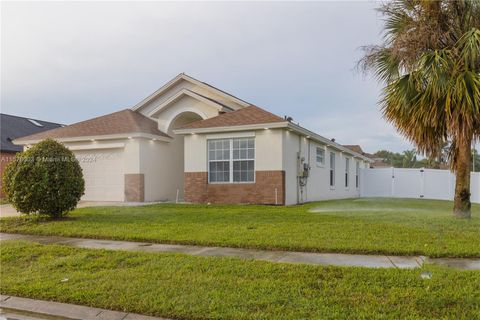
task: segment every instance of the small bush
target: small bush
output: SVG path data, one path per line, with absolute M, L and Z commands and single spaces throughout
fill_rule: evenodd
M 50 139 L 40 142 L 24 152 L 18 153 L 13 161 L 6 167 L 3 178 L 4 186 L 4 191 L 9 202 L 20 212 L 27 214 L 33 213 L 46 214 L 56 218 L 62 217 L 75 208 L 84 192 L 84 182 L 81 168 L 73 153 L 62 144 Z

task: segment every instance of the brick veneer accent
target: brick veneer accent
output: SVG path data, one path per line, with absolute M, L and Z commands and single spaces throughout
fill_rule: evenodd
M 16 153 L 12 152 L 0 152 L 0 198 L 4 198 L 5 196 L 3 190 L 3 174 L 6 167 L 8 163 L 10 163 L 14 158 Z
M 277 170 L 279 171 L 256 171 L 256 183 L 241 183 L 209 184 L 208 179 L 207 172 L 188 172 L 184 173 L 185 201 L 195 203 L 215 203 L 234 204 L 239 203 L 262 204 L 275 204 L 275 188 L 277 188 L 277 204 L 281 205 L 285 205 L 285 171 Z
M 125 174 L 125 202 L 144 202 L 144 174 Z

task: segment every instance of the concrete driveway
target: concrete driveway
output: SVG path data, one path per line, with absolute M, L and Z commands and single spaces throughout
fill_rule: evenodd
M 1 205 L 0 206 L 0 218 L 7 217 L 13 217 L 21 215 L 9 204 L 3 204 Z
M 92 207 L 97 207 L 120 206 L 140 206 L 157 204 L 162 202 L 123 202 L 101 201 L 80 201 L 77 206 L 77 208 Z M 7 217 L 15 217 L 21 215 L 12 205 L 8 204 L 2 204 L 0 207 L 0 218 Z

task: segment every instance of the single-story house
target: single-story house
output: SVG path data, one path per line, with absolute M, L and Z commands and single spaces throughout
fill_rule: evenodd
M 368 167 L 371 160 L 363 155 L 306 129 L 292 122 L 290 118 L 278 116 L 205 83 L 182 73 L 131 108 L 63 127 L 16 139 L 15 144 L 27 146 L 48 138 L 53 138 L 63 143 L 75 153 L 82 165 L 86 186 L 84 200 L 141 202 L 148 201 L 181 201 L 199 203 L 241 203 L 286 205 L 324 199 L 359 197 L 360 169 Z
M 63 126 L 61 124 L 35 119 L 22 117 L 0 113 L 0 198 L 4 197 L 2 186 L 2 181 L 3 173 L 7 164 L 13 160 L 16 153 L 23 151 L 23 147 L 18 145 L 13 144 L 13 140 L 17 138 L 52 129 Z

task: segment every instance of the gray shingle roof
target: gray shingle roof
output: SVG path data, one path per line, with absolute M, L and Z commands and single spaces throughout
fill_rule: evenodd
M 260 124 L 282 122 L 286 121 L 286 120 L 276 115 L 254 105 L 250 105 L 241 109 L 221 114 L 217 116 L 203 120 L 195 121 L 184 126 L 180 129 L 189 129 L 206 128 L 221 127 L 245 125 Z
M 141 114 L 130 109 L 124 109 L 119 111 L 73 124 L 60 128 L 25 136 L 16 140 L 19 142 L 33 140 L 41 140 L 49 138 L 57 139 L 62 138 L 108 135 L 115 134 L 141 132 L 165 137 L 169 137 L 167 134 L 159 130 L 157 122 Z
M 57 128 L 62 126 L 61 124 L 49 122 L 41 120 L 22 117 L 5 114 L 0 114 L 0 130 L 1 146 L 0 150 L 6 152 L 16 152 L 23 151 L 23 147 L 21 146 L 14 145 L 11 141 L 17 138 L 37 133 L 48 130 Z M 40 124 L 38 126 L 34 123 Z

